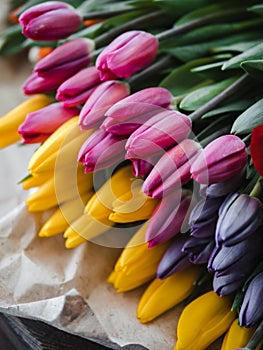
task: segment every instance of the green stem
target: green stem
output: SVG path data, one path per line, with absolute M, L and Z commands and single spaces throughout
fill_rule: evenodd
M 254 350 L 256 350 L 257 346 L 263 341 L 263 321 L 260 322 L 262 323 L 260 323 L 252 337 L 246 346 L 245 349 Z
M 245 12 L 244 11 L 244 9 L 243 9 L 231 8 L 233 9 L 228 9 L 214 13 L 208 15 L 191 21 L 177 26 L 173 28 L 160 33 L 156 35 L 159 41 L 165 40 L 171 37 L 176 35 L 183 34 L 189 31 L 197 28 L 202 26 L 206 24 L 212 23 L 216 20 L 222 18 L 226 19 L 224 17 L 234 15 Z
M 165 56 L 163 57 L 150 66 L 144 69 L 144 70 L 128 79 L 128 82 L 131 88 L 135 87 L 138 82 L 142 81 L 147 78 L 151 76 L 162 69 L 167 67 L 168 65 L 172 63 L 173 59 L 169 56 Z
M 244 74 L 232 84 L 223 91 L 220 93 L 215 97 L 205 104 L 189 115 L 189 116 L 193 122 L 194 121 L 198 119 L 203 115 L 214 108 L 219 104 L 232 95 L 244 85 L 251 79 L 249 75 L 248 74 Z
M 156 11 L 139 17 L 138 17 L 124 24 L 107 31 L 94 39 L 96 48 L 103 46 L 107 44 L 113 39 L 120 34 L 128 30 L 133 29 L 148 22 L 152 21 L 165 15 L 163 11 Z

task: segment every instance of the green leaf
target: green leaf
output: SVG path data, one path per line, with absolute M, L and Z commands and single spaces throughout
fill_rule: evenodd
M 154 3 L 161 9 L 169 14 L 175 15 L 176 16 L 180 16 L 193 10 L 194 9 L 201 7 L 210 3 L 210 1 L 208 0 L 189 0 L 185 1 L 177 0 L 153 0 Z
M 261 80 L 263 80 L 263 59 L 259 60 L 254 60 L 244 61 L 241 63 L 241 67 L 249 74 L 256 79 Z
M 207 86 L 197 89 L 190 93 L 182 100 L 180 104 L 180 108 L 186 111 L 193 111 L 205 104 L 224 90 L 235 81 L 239 78 L 235 76 L 224 80 L 217 83 L 211 84 Z
M 249 133 L 253 130 L 252 129 L 259 125 L 263 124 L 263 97 L 249 108 L 244 111 L 235 121 L 232 127 L 231 132 L 231 133 L 236 134 L 242 134 Z
M 243 100 L 239 100 L 231 102 L 226 103 L 222 106 L 218 108 L 216 108 L 210 111 L 202 116 L 202 119 L 211 118 L 209 117 L 214 117 L 215 115 L 222 114 L 230 112 L 234 112 L 243 111 L 250 106 L 254 102 L 250 99 L 241 99 Z
M 23 48 L 22 44 L 25 40 L 25 38 L 21 32 L 21 27 L 18 23 L 17 25 L 13 25 L 4 31 L 0 37 L 0 55 L 6 56 L 14 54 L 22 50 Z
M 248 11 L 251 11 L 256 13 L 260 15 L 261 16 L 263 16 L 263 4 L 257 4 L 259 5 L 255 5 L 253 6 L 248 8 Z
M 222 72 L 221 68 L 224 63 L 226 60 L 222 61 L 216 62 L 209 64 L 205 65 L 196 67 L 191 70 L 193 73 L 197 73 L 205 78 L 212 79 L 216 81 L 224 79 L 230 77 L 229 71 L 226 71 Z M 225 56 L 222 55 L 222 58 L 226 58 L 227 59 L 233 55 L 227 54 L 223 55 Z
M 223 70 L 227 69 L 231 69 L 236 68 L 240 66 L 241 62 L 249 60 L 252 60 L 263 59 L 263 44 L 261 41 L 261 43 L 255 46 L 236 56 L 232 58 L 224 64 L 222 68 Z
M 217 47 L 212 50 L 214 53 L 231 52 L 243 52 L 251 48 L 252 47 L 257 45 L 262 42 L 262 39 L 258 39 L 260 40 L 253 40 L 249 41 L 239 42 L 233 44 L 222 46 Z

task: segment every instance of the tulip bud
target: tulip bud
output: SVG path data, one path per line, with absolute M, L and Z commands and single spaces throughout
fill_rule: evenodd
M 215 340 L 225 333 L 232 323 L 236 316 L 235 312 L 231 311 L 232 300 L 227 297 L 220 297 L 212 291 L 210 291 L 197 298 L 185 307 L 180 316 L 177 327 L 177 341 L 174 350 L 192 349 L 199 350 L 205 349 Z
M 188 259 L 187 253 L 182 251 L 183 247 L 190 237 L 188 235 L 178 234 L 173 241 L 163 256 L 158 266 L 157 273 L 157 278 L 164 279 L 170 276 L 176 272 L 181 271 L 192 266 Z
M 25 82 L 23 86 L 23 90 L 24 94 L 29 95 L 43 93 L 50 93 L 56 90 L 59 85 L 64 81 L 64 77 L 47 77 L 49 78 L 37 76 L 37 73 L 32 73 L 29 77 Z
M 17 130 L 20 124 L 23 123 L 28 113 L 36 111 L 50 104 L 52 100 L 48 96 L 42 95 L 37 95 L 29 98 L 18 106 L 10 111 L 6 114 L 0 118 L 0 148 L 5 147 L 20 140 L 21 136 L 18 134 Z
M 159 159 L 159 154 L 155 155 L 154 153 L 154 155 L 150 155 L 146 157 L 144 157 L 144 159 L 139 158 L 135 158 L 131 159 L 132 164 L 132 168 L 134 176 L 138 177 L 142 176 L 141 177 L 145 178 L 150 172 L 153 168 L 153 167 Z
M 250 282 L 245 292 L 244 299 L 243 299 L 239 314 L 239 322 L 241 326 L 250 327 L 254 326 L 263 319 L 262 297 L 263 289 L 263 272 L 258 273 Z
M 152 87 L 141 90 L 127 97 L 116 103 L 105 112 L 107 117 L 100 127 L 111 133 L 122 135 L 130 134 L 143 124 L 146 121 L 157 113 L 162 111 L 162 108 L 168 108 L 172 99 L 172 95 L 167 89 L 156 87 Z
M 59 87 L 56 94 L 56 99 L 63 102 L 64 106 L 70 107 L 85 103 L 97 86 L 101 83 L 98 70 L 93 65 L 80 71 L 62 83 Z
M 208 261 L 215 246 L 215 243 L 213 237 L 205 238 L 193 237 L 189 237 L 189 238 L 185 243 L 182 248 L 182 252 L 187 254 L 187 257 L 190 262 L 194 264 L 207 264 Z
M 75 116 L 79 113 L 79 108 L 70 108 L 64 107 L 62 103 L 54 103 L 37 111 L 27 114 L 25 121 L 18 127 L 18 133 L 23 137 L 23 143 L 41 143 L 45 141 L 57 128 L 63 124 L 68 120 Z
M 256 169 L 261 176 L 263 176 L 263 167 L 262 156 L 261 152 L 263 143 L 263 125 L 259 125 L 252 130 L 251 142 L 250 145 L 250 150 L 253 163 Z
M 224 337 L 222 345 L 221 350 L 231 350 L 243 347 L 248 343 L 255 330 L 255 329 L 251 328 L 241 327 L 238 323 L 238 319 L 235 319 Z
M 157 153 L 161 150 L 170 148 L 184 139 L 188 136 L 191 130 L 191 120 L 186 116 L 178 112 L 167 110 L 157 114 L 148 120 L 134 132 L 132 133 L 127 142 L 126 146 L 127 154 L 127 158 L 143 157 L 153 153 Z
M 101 80 L 110 80 L 118 78 L 127 78 L 151 64 L 155 60 L 159 45 L 157 38 L 148 32 L 133 30 L 122 34 L 113 40 L 102 52 L 98 57 L 96 61 L 96 65 L 101 75 Z
M 125 148 L 126 139 L 122 139 L 122 137 L 108 133 L 100 129 L 98 129 L 85 141 L 80 150 L 78 157 L 78 161 L 82 162 L 85 167 L 85 172 L 97 171 L 113 165 L 119 161 L 123 159 L 125 152 Z
M 225 181 L 235 175 L 243 169 L 247 162 L 246 144 L 238 137 L 234 135 L 224 135 L 214 140 L 209 144 L 207 145 L 194 162 L 191 167 L 192 178 L 198 182 L 198 183 L 209 184 Z
M 200 145 L 196 142 L 189 139 L 185 139 L 177 145 L 169 150 L 162 156 L 148 176 L 145 181 L 143 186 L 143 190 L 148 196 L 152 196 L 154 198 L 160 198 L 172 192 L 176 188 L 180 187 L 191 179 L 190 168 L 193 161 L 198 154 L 200 150 Z
M 199 269 L 192 267 L 191 268 L 175 273 L 171 276 L 163 280 L 155 279 L 147 288 L 141 298 L 137 310 L 137 317 L 141 323 L 146 323 L 154 319 L 160 315 L 173 307 L 182 301 L 190 295 L 194 288 L 194 283 L 197 277 Z
M 166 197 L 164 197 L 154 211 L 150 220 L 149 226 L 146 233 L 146 241 L 148 242 L 148 246 L 151 247 L 167 241 L 171 238 L 178 234 L 182 228 L 184 220 L 187 220 L 188 211 L 190 203 L 190 197 L 183 195 L 181 199 L 181 191 L 178 191 Z
M 21 14 L 19 18 L 19 22 L 22 26 L 22 33 L 27 37 L 33 40 L 42 41 L 46 41 L 59 40 L 65 38 L 70 35 L 74 33 L 80 26 L 82 20 L 80 16 L 72 6 L 63 2 L 55 1 L 48 1 L 31 7 Z
M 234 193 L 233 195 L 229 195 L 220 207 L 219 216 L 216 228 L 216 236 L 215 236 L 217 244 L 232 245 L 237 243 L 246 238 L 255 232 L 259 226 L 263 224 L 263 204 L 258 198 L 252 197 L 246 194 L 240 194 Z
M 62 78 L 64 81 L 70 77 L 75 74 L 81 69 L 87 66 L 90 62 L 90 54 L 94 48 L 94 44 L 92 40 L 84 38 L 77 38 L 69 41 L 59 46 L 49 54 L 38 62 L 34 67 L 34 71 L 38 76 L 46 78 L 55 78 L 61 81 Z
M 118 81 L 108 81 L 99 85 L 94 91 L 84 105 L 80 113 L 79 123 L 83 129 L 87 129 L 99 126 L 105 117 L 105 113 L 108 109 L 112 105 L 125 97 L 129 94 L 129 88 L 128 84 Z

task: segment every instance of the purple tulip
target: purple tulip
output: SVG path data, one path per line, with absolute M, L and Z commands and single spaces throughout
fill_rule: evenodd
M 201 238 L 205 238 L 213 236 L 214 237 L 217 222 L 218 218 L 218 212 L 221 205 L 225 198 L 226 197 L 222 197 L 214 198 L 208 197 L 203 199 L 202 199 L 196 204 L 192 210 L 189 218 L 190 232 L 193 237 Z
M 188 217 L 188 212 L 191 200 L 189 196 L 184 195 L 180 189 L 168 196 L 163 198 L 161 202 L 156 207 L 151 218 L 147 229 L 145 238 L 148 243 L 148 248 L 153 247 L 167 241 L 171 238 L 178 234 L 182 228 L 184 221 L 187 221 Z
M 241 194 L 235 193 L 228 196 L 221 206 L 219 212 L 219 216 L 216 228 L 215 238 L 218 245 L 224 244 L 225 245 L 232 245 L 237 243 L 243 240 L 255 232 L 263 223 L 263 205 L 258 198 L 252 197 L 246 194 Z
M 176 188 L 181 186 L 191 180 L 190 168 L 191 164 L 195 158 L 198 154 L 201 148 L 200 144 L 190 139 L 185 139 L 177 145 L 169 150 L 162 156 L 148 176 L 143 185 L 142 189 L 145 194 L 154 198 L 161 198 L 165 195 L 169 194 Z
M 39 77 L 36 73 L 32 73 L 26 81 L 23 86 L 23 90 L 24 94 L 29 95 L 41 93 L 50 93 L 56 90 L 59 86 L 64 80 L 63 76 L 59 78 L 53 77 L 55 78 L 49 78 Z
M 21 14 L 19 18 L 19 22 L 22 26 L 22 33 L 28 38 L 38 41 L 50 41 L 63 39 L 67 37 L 77 31 L 81 24 L 82 20 L 80 16 L 72 6 L 63 2 L 53 1 L 48 1 L 31 7 Z
M 60 85 L 61 83 L 75 74 L 80 70 L 85 67 L 89 64 L 91 59 L 90 54 L 94 48 L 94 44 L 92 40 L 84 38 L 79 38 L 67 42 L 59 46 L 36 64 L 34 71 L 38 76 L 46 78 L 54 78 L 54 77 L 60 81 Z
M 101 127 L 107 131 L 116 134 L 129 135 L 139 127 L 151 117 L 163 110 L 160 108 L 155 108 L 158 106 L 164 108 L 168 108 L 172 100 L 172 95 L 166 88 L 153 87 L 151 88 L 147 88 L 137 92 L 114 104 L 106 113 L 107 117 L 102 124 Z
M 204 149 L 194 162 L 191 168 L 192 178 L 199 183 L 206 184 L 211 184 L 227 180 L 242 170 L 247 162 L 247 152 L 245 143 L 238 137 L 234 135 L 225 135 L 216 139 L 206 146 Z
M 78 160 L 84 164 L 86 173 L 100 170 L 110 166 L 123 159 L 125 151 L 124 147 L 125 145 L 126 139 L 124 140 L 120 137 L 108 133 L 100 129 L 94 132 L 84 143 L 79 151 Z
M 98 71 L 95 66 L 91 66 L 80 71 L 62 83 L 57 90 L 56 99 L 63 102 L 65 106 L 70 107 L 85 103 L 95 89 L 101 82 Z
M 182 248 L 182 252 L 186 253 L 189 261 L 194 264 L 207 264 L 207 263 L 214 248 L 215 247 L 215 243 L 213 237 L 204 238 L 194 237 L 189 237 L 189 239 L 187 240 Z
M 54 103 L 49 105 L 34 112 L 27 114 L 25 121 L 19 126 L 18 133 L 23 137 L 23 143 L 27 144 L 36 143 L 41 143 L 45 141 L 56 129 L 68 120 L 78 115 L 80 110 L 77 108 L 70 108 L 64 107 L 62 103 Z
M 157 114 L 148 120 L 134 132 L 130 136 L 126 144 L 127 156 L 130 159 L 138 157 L 143 157 L 151 154 L 160 152 L 161 150 L 170 148 L 187 137 L 191 131 L 191 120 L 186 116 L 178 112 L 166 110 Z
M 190 236 L 182 234 L 178 234 L 173 241 L 164 254 L 158 266 L 157 273 L 157 278 L 164 279 L 170 276 L 176 272 L 184 270 L 192 265 L 188 259 L 187 253 L 182 251 L 183 247 L 188 240 Z
M 127 83 L 112 80 L 101 83 L 94 91 L 84 105 L 80 113 L 79 122 L 82 129 L 88 129 L 93 128 L 99 126 L 105 117 L 105 113 L 113 104 L 126 97 L 129 93 L 129 87 Z
M 100 72 L 102 80 L 113 80 L 119 78 L 127 78 L 151 64 L 155 60 L 159 45 L 157 38 L 148 32 L 133 30 L 122 34 L 112 41 L 102 52 L 98 57 L 96 61 L 96 65 Z
M 252 327 L 256 325 L 257 323 L 262 321 L 263 317 L 262 297 L 263 293 L 263 272 L 261 272 L 253 278 L 249 284 L 247 289 L 246 289 L 244 297 L 239 314 L 239 322 L 241 326 Z

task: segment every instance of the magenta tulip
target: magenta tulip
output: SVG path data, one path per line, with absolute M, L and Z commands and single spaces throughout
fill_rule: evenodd
M 155 60 L 159 45 L 157 38 L 148 32 L 133 30 L 122 34 L 111 42 L 102 52 L 98 57 L 96 61 L 96 65 L 100 72 L 102 80 L 112 80 L 118 78 L 127 78 L 151 64 Z
M 23 86 L 23 90 L 24 94 L 29 95 L 41 93 L 50 93 L 56 90 L 59 86 L 64 80 L 63 76 L 59 78 L 56 77 L 46 78 L 38 76 L 36 73 L 32 73 L 29 77 L 25 82 Z
M 105 113 L 109 108 L 111 106 L 118 101 L 126 97 L 129 93 L 129 87 L 126 83 L 118 81 L 108 81 L 100 84 L 94 91 L 84 105 L 80 113 L 79 123 L 83 129 L 88 129 L 99 126 L 105 117 Z
M 57 90 L 56 99 L 60 101 L 63 101 L 64 105 L 69 107 L 74 106 L 85 103 L 95 89 L 101 82 L 98 70 L 93 65 L 80 71 L 62 83 Z
M 206 184 L 210 184 L 224 181 L 235 175 L 243 169 L 247 162 L 247 152 L 245 143 L 238 137 L 234 135 L 225 135 L 216 139 L 206 146 L 191 166 L 191 170 L 192 178 L 199 183 Z
M 76 108 L 68 108 L 64 107 L 62 103 L 53 103 L 35 112 L 29 113 L 26 117 L 24 123 L 20 125 L 18 131 L 23 139 L 23 143 L 29 144 L 34 143 L 41 143 L 45 141 L 56 129 L 68 120 L 78 115 L 80 109 Z
M 31 7 L 21 14 L 19 18 L 19 22 L 22 26 L 22 33 L 27 37 L 33 40 L 40 41 L 48 41 L 59 40 L 67 37 L 77 31 L 81 24 L 82 19 L 75 9 L 71 6 L 63 2 L 55 1 L 48 1 Z

